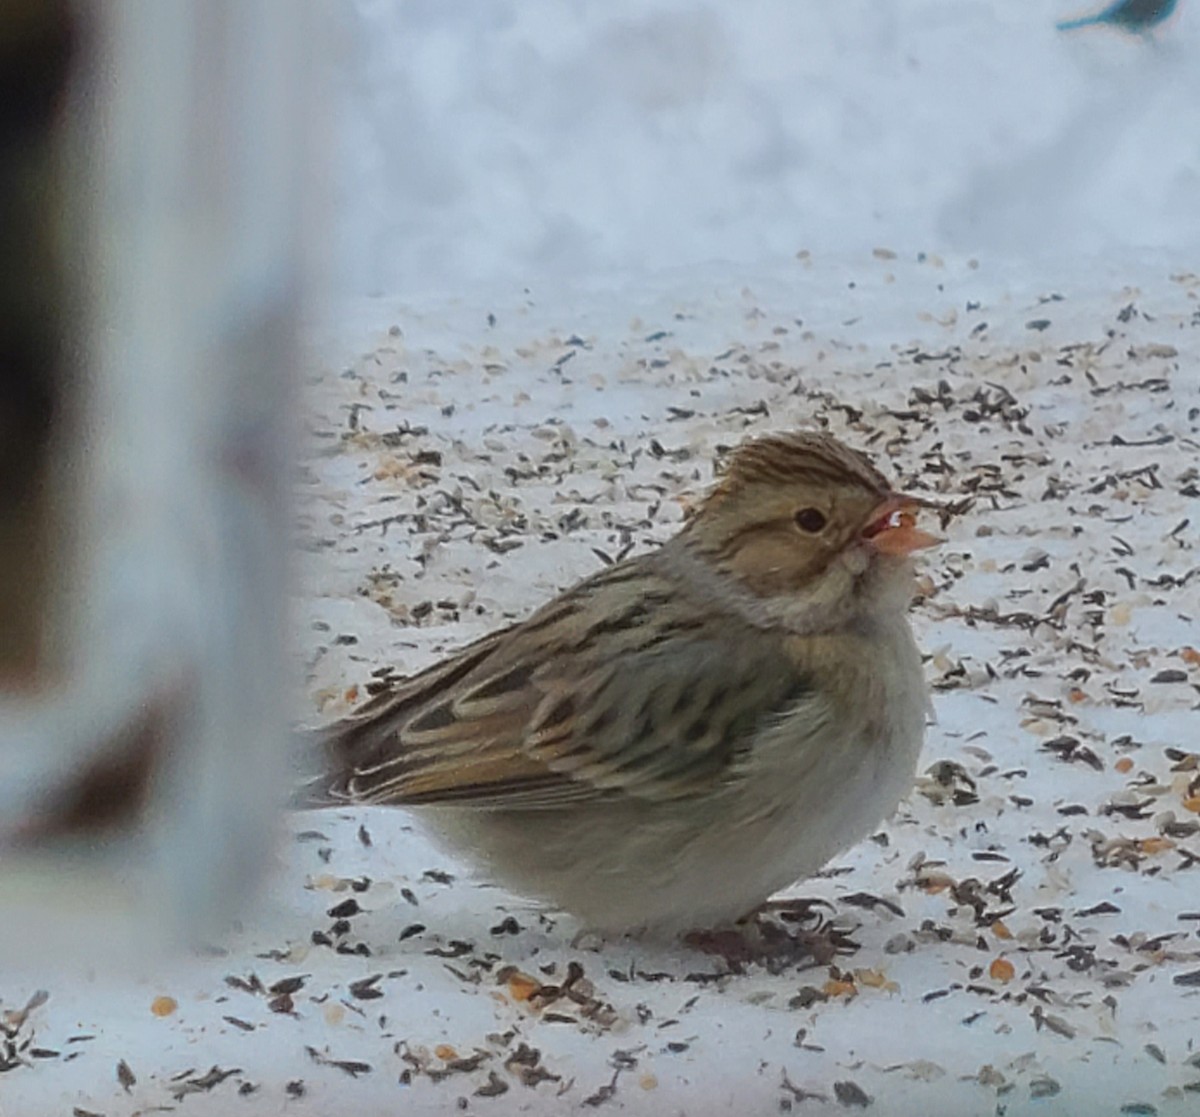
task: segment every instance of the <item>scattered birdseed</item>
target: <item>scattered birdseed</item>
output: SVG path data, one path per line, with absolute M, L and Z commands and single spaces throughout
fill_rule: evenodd
M 1022 1096 L 1065 1110 L 1097 1110 L 1078 1083 L 1094 1080 L 1105 1104 L 1135 1116 L 1186 1104 L 1198 1088 L 1189 1031 L 1200 974 L 1200 919 L 1190 882 L 1200 861 L 1200 753 L 1191 735 L 1200 669 L 1195 643 L 1200 439 L 1200 279 L 1189 273 L 1103 292 L 1082 315 L 1075 291 L 1003 302 L 980 286 L 984 273 L 940 261 L 864 254 L 864 264 L 945 288 L 888 343 L 837 322 L 870 317 L 865 274 L 837 286 L 838 316 L 804 306 L 821 274 L 815 257 L 795 261 L 777 302 L 713 287 L 712 305 L 734 298 L 737 328 L 697 300 L 647 301 L 628 330 L 604 323 L 599 295 L 579 333 L 547 326 L 535 300 L 403 317 L 394 334 L 313 379 L 307 416 L 313 440 L 297 496 L 303 544 L 300 661 L 321 718 L 335 718 L 409 673 L 532 609 L 571 581 L 670 536 L 712 478 L 712 459 L 747 436 L 794 425 L 821 428 L 868 452 L 907 488 L 944 502 L 946 544 L 924 555 L 914 619 L 936 710 L 915 791 L 875 833 L 734 938 L 707 937 L 717 952 L 584 937 L 571 918 L 509 897 L 426 845 L 404 812 L 346 810 L 305 816 L 282 858 L 287 926 L 231 935 L 226 961 L 203 959 L 207 981 L 150 1025 L 159 1039 L 203 1052 L 209 1035 L 235 1042 L 241 1072 L 200 1066 L 173 1077 L 165 1050 L 147 1042 L 113 1079 L 121 1011 L 48 1013 L 0 989 L 0 1069 L 8 1091 L 78 1066 L 90 1087 L 77 1093 L 82 1114 L 160 1108 L 227 1076 L 248 1116 L 308 1095 L 305 1074 L 353 1108 L 380 1083 L 419 1082 L 435 1105 L 483 1110 L 506 1089 L 528 1106 L 698 1112 L 715 1066 L 755 1113 L 771 1106 L 891 1109 L 898 1073 L 919 1080 L 931 1113 L 1020 1107 Z M 887 1009 L 904 1012 L 904 1064 L 876 1055 L 877 1021 Z M 1114 1081 L 1101 1054 L 1111 1039 L 1127 1053 Z M 147 1018 L 144 987 L 129 1015 Z

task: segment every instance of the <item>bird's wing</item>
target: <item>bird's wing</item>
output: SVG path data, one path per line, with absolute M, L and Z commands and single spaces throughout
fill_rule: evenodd
M 381 695 L 331 731 L 330 747 L 339 769 L 331 795 L 335 800 L 395 805 L 452 804 L 479 807 L 550 807 L 617 794 L 665 801 L 701 794 L 736 776 L 739 758 L 759 726 L 805 701 L 814 701 L 810 685 L 795 671 L 776 636 L 756 630 L 730 632 L 730 625 L 674 614 L 669 599 L 654 605 L 653 593 L 625 602 L 626 612 L 571 609 L 571 598 L 560 599 L 527 622 L 474 643 L 453 658 Z M 588 625 L 581 617 L 604 618 Z

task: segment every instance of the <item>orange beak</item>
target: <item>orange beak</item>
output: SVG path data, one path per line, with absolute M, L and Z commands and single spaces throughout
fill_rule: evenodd
M 923 507 L 936 507 L 932 503 L 919 497 L 902 494 L 896 494 L 887 498 L 873 513 L 863 533 L 863 538 L 881 553 L 898 556 L 906 556 L 917 550 L 936 546 L 945 541 L 941 538 L 916 527 L 917 511 Z

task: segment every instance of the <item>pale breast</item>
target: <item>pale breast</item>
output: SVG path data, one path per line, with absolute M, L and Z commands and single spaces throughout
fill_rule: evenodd
M 444 839 L 515 890 L 563 906 L 595 930 L 650 928 L 669 933 L 726 924 L 744 915 L 780 889 L 814 873 L 838 853 L 870 833 L 892 810 L 910 786 L 923 734 L 925 695 L 920 659 L 906 622 L 902 619 L 861 638 L 831 682 L 829 647 L 801 667 L 817 681 L 813 693 L 771 719 L 756 737 L 738 777 L 717 793 L 669 802 L 649 802 L 627 798 L 543 811 L 437 810 L 431 820 Z

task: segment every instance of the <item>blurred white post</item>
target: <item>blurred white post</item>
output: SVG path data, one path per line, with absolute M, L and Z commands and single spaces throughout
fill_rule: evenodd
M 17 701 L 0 695 L 0 953 L 37 945 L 99 959 L 117 944 L 132 948 L 216 930 L 268 859 L 283 785 L 286 721 L 283 655 L 292 384 L 309 259 L 305 243 L 314 98 L 312 12 L 306 0 L 109 0 L 86 7 L 88 98 L 75 98 L 77 161 L 67 181 L 71 252 L 87 263 L 68 427 L 59 440 L 55 504 L 70 522 L 57 565 L 61 676 Z M 122 814 L 102 774 L 123 771 L 114 787 L 145 787 Z M 79 803 L 97 800 L 113 814 L 99 831 L 79 816 Z

